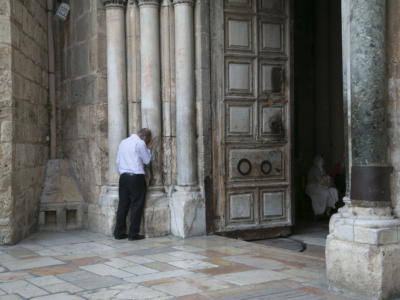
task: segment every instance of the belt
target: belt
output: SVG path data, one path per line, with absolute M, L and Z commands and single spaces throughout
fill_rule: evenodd
M 124 173 L 121 175 L 134 176 L 144 176 L 144 174 L 140 174 L 130 173 Z

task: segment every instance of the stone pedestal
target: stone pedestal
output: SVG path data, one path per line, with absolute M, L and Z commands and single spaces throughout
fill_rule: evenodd
M 95 204 L 88 204 L 87 209 L 87 222 L 84 227 L 90 230 L 107 235 L 113 235 L 114 230 L 116 222 L 116 217 L 119 199 L 118 192 L 118 187 L 114 186 L 103 186 L 101 189 L 101 194 L 99 198 L 99 202 Z
M 400 296 L 400 245 L 399 241 L 400 235 L 400 220 L 392 217 L 390 208 L 376 208 L 344 207 L 340 213 L 333 216 L 330 223 L 330 234 L 327 239 L 326 250 L 327 275 L 329 279 L 330 289 L 366 299 L 394 299 Z
M 184 237 L 184 238 L 194 236 L 204 235 L 206 231 L 205 210 L 205 200 L 199 188 L 195 187 L 175 187 L 176 190 L 171 197 L 169 201 L 171 212 L 171 233 L 177 236 Z
M 141 231 L 148 237 L 155 237 L 169 235 L 171 232 L 170 227 L 171 221 L 169 203 L 168 199 L 164 191 L 164 187 L 149 187 L 147 190 L 147 194 L 145 206 L 142 221 Z

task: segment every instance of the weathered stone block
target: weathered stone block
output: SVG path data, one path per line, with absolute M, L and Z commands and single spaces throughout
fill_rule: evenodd
M 22 77 L 15 73 L 13 73 L 13 92 L 13 96 L 19 99 L 23 99 L 24 97 L 24 80 Z
M 398 243 L 398 228 L 382 228 L 378 229 L 372 228 L 366 228 L 354 226 L 354 242 L 372 245 L 378 245 L 393 244 Z
M 44 184 L 42 192 L 43 194 L 47 194 L 60 193 L 61 191 L 60 165 L 59 160 L 49 160 L 47 164 L 46 174 L 45 177 Z
M 72 105 L 76 106 L 88 104 L 93 103 L 96 99 L 97 83 L 97 79 L 96 75 L 89 75 L 91 76 L 84 77 L 80 79 L 72 81 L 71 86 L 72 93 L 71 98 Z
M 89 70 L 89 42 L 84 42 L 82 43 L 75 45 L 77 46 L 72 47 L 72 61 L 68 62 L 71 64 L 71 77 L 74 78 L 85 75 L 87 75 Z
M 61 176 L 61 188 L 62 192 L 63 202 L 83 202 L 83 199 L 79 190 L 78 191 L 77 183 L 76 183 L 74 178 L 69 176 Z
M 11 234 L 12 230 L 10 229 L 4 229 L 0 230 L 0 245 L 4 245 L 11 244 L 12 239 L 12 235 Z
M 9 45 L 1 45 L 0 48 L 0 68 L 3 69 L 7 69 L 7 70 L 11 69 L 11 60 L 12 56 L 11 51 L 11 46 Z
M 12 141 L 12 122 L 10 121 L 3 121 L 1 124 L 1 141 L 5 142 L 9 142 Z
M 22 1 L 17 0 L 13 0 L 12 3 L 12 8 L 13 12 L 12 15 L 15 21 L 22 25 L 23 23 L 23 6 L 21 2 Z
M 11 172 L 12 168 L 12 144 L 9 142 L 5 143 L 0 143 L 0 170 L 2 170 L 2 172 Z
M 64 175 L 71 175 L 69 176 L 73 175 L 71 167 L 69 161 L 66 159 L 61 159 L 60 162 L 61 170 L 61 174 Z
M 11 23 L 8 21 L 10 20 L 0 20 L 0 43 L 12 44 L 11 43 Z
M 11 45 L 15 48 L 19 48 L 20 46 L 21 33 L 18 27 L 13 23 L 11 23 Z
M 98 40 L 96 39 L 91 39 L 93 40 L 89 41 L 89 72 L 92 73 L 98 70 Z
M 11 188 L 12 179 L 11 172 L 1 172 L 0 175 L 0 190 L 8 190 L 10 186 Z
M 71 17 L 74 21 L 76 19 L 83 14 L 89 12 L 90 10 L 91 1 L 79 1 L 71 3 Z
M 11 70 L 0 70 L 0 99 L 11 99 L 12 93 L 12 75 Z
M 328 236 L 326 247 L 326 254 L 327 274 L 329 281 L 330 289 L 331 289 L 366 299 L 393 299 L 400 296 L 400 287 L 397 282 L 400 282 L 400 243 L 395 244 L 378 246 L 351 242 L 338 240 L 331 236 Z
M 186 237 L 202 235 L 206 234 L 205 221 L 205 200 L 199 191 L 192 191 L 188 188 L 176 187 L 178 190 L 171 196 L 169 205 L 171 210 L 171 220 L 175 220 L 171 224 L 171 230 L 172 234 L 186 238 Z
M 89 14 L 87 14 L 81 18 L 78 21 L 77 19 L 75 27 L 76 29 L 76 36 L 75 36 L 77 44 L 78 43 L 87 40 L 90 34 L 91 18 L 90 19 L 91 15 Z

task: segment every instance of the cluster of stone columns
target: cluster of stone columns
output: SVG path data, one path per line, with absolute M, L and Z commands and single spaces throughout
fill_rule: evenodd
M 160 27 L 160 0 L 138 0 L 137 3 L 140 14 L 140 62 L 141 126 L 151 129 L 155 143 L 153 150 L 151 166 L 147 169 L 149 185 L 144 220 L 144 231 L 150 235 L 157 235 L 168 234 L 171 229 L 174 234 L 184 237 L 204 233 L 205 223 L 197 214 L 204 215 L 204 201 L 199 191 L 196 166 L 196 125 L 195 121 L 196 111 L 195 101 L 194 56 L 193 0 L 173 0 L 175 16 L 176 108 L 176 123 L 178 186 L 174 189 L 172 196 L 168 199 L 163 185 L 162 170 L 162 144 L 163 124 L 161 94 L 161 66 Z M 132 88 L 125 83 L 127 77 L 132 81 L 133 75 L 129 74 L 133 69 L 130 60 L 134 60 L 132 49 L 139 49 L 132 45 L 128 45 L 129 53 L 128 57 L 128 77 L 126 65 L 125 12 L 126 0 L 103 0 L 107 14 L 108 109 L 109 187 L 103 187 L 100 199 L 100 204 L 106 204 L 115 207 L 118 201 L 117 190 L 119 174 L 115 164 L 119 143 L 128 136 L 128 131 L 126 91 Z M 164 0 L 162 6 L 168 6 L 171 0 Z M 128 37 L 129 43 L 137 43 L 134 39 Z M 192 225 L 203 221 L 202 225 L 194 226 Z
M 344 88 L 344 112 L 346 117 L 346 147 L 349 178 L 346 205 L 330 220 L 330 234 L 327 240 L 326 251 L 327 273 L 331 289 L 343 292 L 366 299 L 392 299 L 400 295 L 400 221 L 393 217 L 393 211 L 391 207 L 390 182 L 391 168 L 388 163 L 386 104 L 387 99 L 386 65 L 386 0 L 342 0 Z

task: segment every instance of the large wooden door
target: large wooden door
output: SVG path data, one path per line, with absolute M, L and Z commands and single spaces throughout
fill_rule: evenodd
M 291 183 L 290 68 L 290 39 L 289 0 L 212 0 L 211 4 L 212 48 L 213 139 L 214 203 L 214 232 L 223 232 L 269 228 L 286 228 L 292 225 L 291 208 Z

